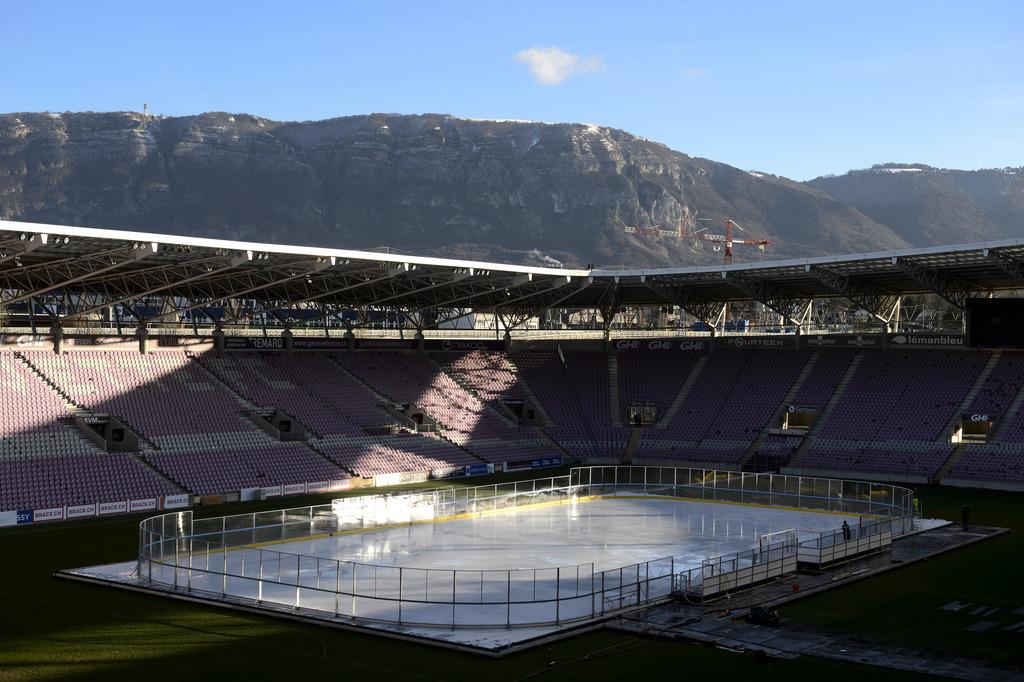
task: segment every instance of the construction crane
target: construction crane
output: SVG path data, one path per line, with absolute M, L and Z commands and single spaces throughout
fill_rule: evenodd
M 724 264 L 728 265 L 733 262 L 733 244 L 756 246 L 763 253 L 766 247 L 772 243 L 769 239 L 742 239 L 733 237 L 732 227 L 735 227 L 742 232 L 746 230 L 732 219 L 726 219 L 726 231 L 724 235 L 707 233 L 707 227 L 690 231 L 688 236 L 699 239 L 725 245 L 724 254 Z M 711 219 L 698 219 L 698 221 L 710 221 Z M 715 251 L 721 250 L 721 246 L 716 246 Z M 683 226 L 680 222 L 680 231 Z
M 677 229 L 665 229 L 669 226 L 636 227 L 632 226 L 625 226 L 624 231 L 629 234 L 636 234 L 641 236 L 657 238 L 672 238 L 681 243 L 687 239 L 702 240 L 711 242 L 715 244 L 714 248 L 716 252 L 721 250 L 724 243 L 724 264 L 728 265 L 733 262 L 733 245 L 738 244 L 757 246 L 762 253 L 772 242 L 766 239 L 752 239 L 734 238 L 732 228 L 734 227 L 743 232 L 744 228 L 731 219 L 726 219 L 726 227 L 725 234 L 712 234 L 707 232 L 708 226 L 697 229 L 687 229 L 685 220 L 680 220 Z M 697 218 L 696 221 L 710 222 L 711 218 Z

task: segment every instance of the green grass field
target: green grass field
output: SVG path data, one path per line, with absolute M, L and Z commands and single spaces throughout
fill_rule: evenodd
M 709 647 L 601 631 L 496 660 L 383 638 L 282 621 L 55 579 L 53 570 L 128 559 L 133 555 L 139 516 L 9 529 L 0 532 L 0 680 L 199 680 L 339 678 L 406 680 L 568 680 L 681 679 L 703 674 L 720 678 L 863 680 L 879 670 L 809 658 L 781 661 L 725 652 Z M 938 611 L 937 607 L 956 598 L 1015 608 L 1021 592 L 1002 563 L 1021 554 L 1017 534 L 788 606 L 784 615 L 839 630 L 863 630 L 913 644 L 933 638 L 947 648 L 964 638 L 961 615 Z M 963 499 L 973 500 L 976 522 L 1017 526 L 1022 521 L 1014 496 L 928 489 L 922 493 L 929 513 L 958 514 Z M 1003 662 L 1020 658 L 1018 651 L 984 632 L 969 652 Z M 213 516 L 282 506 L 280 501 L 196 509 L 197 516 Z M 289 507 L 320 503 L 335 495 L 288 499 Z M 885 678 L 916 679 L 887 672 Z
M 784 616 L 840 633 L 865 633 L 904 645 L 982 659 L 1003 664 L 1024 665 L 1024 633 L 1004 632 L 1003 626 L 1024 620 L 1024 616 L 1011 611 L 1024 607 L 1024 584 L 1020 562 L 1024 555 L 1024 495 L 1000 492 L 929 487 L 918 491 L 924 502 L 925 515 L 959 521 L 963 504 L 971 505 L 971 523 L 1010 528 L 1011 533 L 880 576 L 792 603 L 780 611 Z M 999 607 L 1000 611 L 986 618 L 968 615 L 974 606 L 958 612 L 945 611 L 940 608 L 953 601 L 970 602 L 977 606 Z M 1000 622 L 999 628 L 984 632 L 969 632 L 966 627 L 980 620 Z

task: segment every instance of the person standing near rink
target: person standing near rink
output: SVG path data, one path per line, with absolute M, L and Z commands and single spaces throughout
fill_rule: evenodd
M 848 522 L 844 518 L 842 525 L 842 531 L 844 542 L 849 542 L 851 538 L 851 531 Z

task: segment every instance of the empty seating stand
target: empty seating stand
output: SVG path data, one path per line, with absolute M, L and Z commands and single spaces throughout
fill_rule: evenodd
M 612 426 L 607 354 L 596 352 L 448 352 L 430 356 L 399 352 L 262 354 L 243 353 L 193 358 L 175 349 L 139 355 L 135 351 L 77 349 L 57 355 L 45 350 L 0 351 L 0 510 L 55 507 L 186 493 L 206 495 L 251 488 L 409 472 L 449 471 L 484 462 L 512 462 L 561 455 L 535 427 L 516 424 L 501 402 L 510 399 L 536 399 L 550 420 L 546 434 L 581 460 L 621 455 L 630 429 Z M 1024 486 L 1023 354 L 1004 351 L 984 382 L 974 386 L 990 355 L 962 350 L 771 351 L 723 349 L 711 353 L 673 417 L 643 431 L 635 462 L 672 461 L 735 467 L 788 395 L 794 403 L 822 407 L 831 400 L 844 376 L 851 375 L 826 416 L 814 424 L 797 466 L 804 470 L 913 481 L 926 480 L 945 466 L 947 479 L 968 484 Z M 633 400 L 657 402 L 663 417 L 694 370 L 699 355 L 623 353 L 617 359 L 620 409 Z M 105 453 L 81 435 L 71 421 L 76 406 L 115 416 L 143 437 L 140 453 Z M 971 411 L 997 415 L 990 443 L 964 445 L 954 453 L 947 428 L 964 404 Z M 255 407 L 273 407 L 291 415 L 307 427 L 308 442 L 279 442 L 254 424 L 247 413 Z M 784 466 L 805 441 L 788 435 L 761 438 L 753 460 L 759 468 Z M 386 410 L 385 400 L 414 404 L 438 421 L 437 433 L 405 433 Z M 818 359 L 795 394 L 790 390 L 813 352 Z M 860 354 L 856 372 L 847 371 Z
M 71 423 L 72 413 L 67 402 L 12 352 L 0 352 L 0 413 L 4 430 L 0 434 L 0 510 L 42 509 L 100 502 L 154 497 L 179 493 L 179 489 L 130 454 L 103 452 L 82 436 Z

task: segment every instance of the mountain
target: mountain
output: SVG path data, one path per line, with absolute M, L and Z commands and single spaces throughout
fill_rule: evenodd
M 181 118 L 124 113 L 25 113 L 0 115 L 0 218 L 284 243 L 359 248 L 387 247 L 403 252 L 515 262 L 647 266 L 719 262 L 710 243 L 625 233 L 625 226 L 677 226 L 681 220 L 719 233 L 727 216 L 745 227 L 744 236 L 774 240 L 764 255 L 754 248 L 736 247 L 738 262 L 907 247 L 908 239 L 817 187 L 689 156 L 620 130 L 593 125 L 464 120 L 445 115 L 366 115 L 311 122 L 279 122 L 243 114 L 211 113 Z
M 888 163 L 836 176 L 827 176 L 808 181 L 808 185 L 825 192 L 885 225 L 914 245 L 923 246 L 981 241 L 1024 236 L 1024 168 L 989 169 L 974 171 L 940 169 L 921 164 Z

